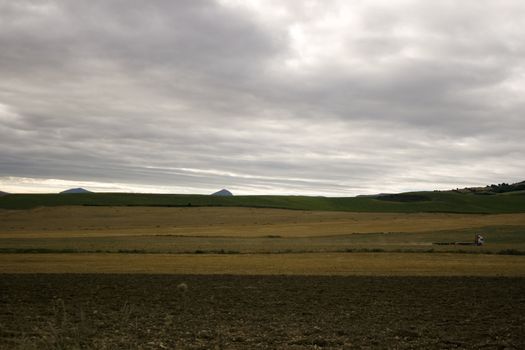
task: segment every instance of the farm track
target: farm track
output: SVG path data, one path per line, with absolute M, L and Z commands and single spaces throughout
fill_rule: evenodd
M 112 349 L 123 348 L 146 349 L 211 349 L 380 349 L 385 348 L 408 349 L 523 349 L 525 345 L 525 278 L 409 277 L 354 277 L 191 275 L 19 274 L 1 274 L 0 279 L 0 349 Z

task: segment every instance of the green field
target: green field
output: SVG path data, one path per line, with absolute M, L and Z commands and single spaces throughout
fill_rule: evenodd
M 16 194 L 0 197 L 0 208 L 7 209 L 26 209 L 44 206 L 62 206 L 69 205 L 96 206 L 162 206 L 166 207 L 207 206 L 276 208 L 303 210 L 343 211 L 362 212 L 435 212 L 474 213 L 510 213 L 525 212 L 525 194 L 521 192 L 514 192 L 498 194 L 482 195 L 470 193 L 440 192 L 414 192 L 395 195 L 384 198 L 364 197 L 321 197 L 299 196 L 242 196 L 224 197 L 204 195 L 156 194 L 102 193 L 76 194 Z

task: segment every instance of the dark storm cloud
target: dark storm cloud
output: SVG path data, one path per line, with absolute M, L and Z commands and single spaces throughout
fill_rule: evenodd
M 295 193 L 344 195 L 362 193 L 441 188 L 520 180 L 523 173 L 525 66 L 525 6 L 519 1 L 448 1 L 436 2 L 394 1 L 340 2 L 204 1 L 42 1 L 0 1 L 0 176 L 126 184 L 131 189 L 149 185 L 151 190 L 186 189 L 203 192 L 226 186 L 239 193 Z M 3 184 L 16 184 L 15 177 Z

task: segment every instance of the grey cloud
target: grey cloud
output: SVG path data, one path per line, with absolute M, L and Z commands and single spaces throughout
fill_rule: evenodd
M 343 1 L 314 2 L 310 7 L 300 2 L 270 2 L 258 9 L 206 1 L 95 1 L 87 2 L 51 1 L 0 1 L 0 176 L 11 176 L 186 187 L 203 191 L 227 185 L 239 193 L 297 193 L 342 195 L 421 188 L 428 189 L 521 180 L 525 128 L 523 92 L 525 88 L 525 31 L 520 24 L 525 20 L 525 7 L 518 1 L 478 1 L 426 3 L 374 1 L 351 5 Z M 291 25 L 303 30 L 302 54 L 290 34 Z M 279 18 L 272 6 L 287 6 L 287 13 Z

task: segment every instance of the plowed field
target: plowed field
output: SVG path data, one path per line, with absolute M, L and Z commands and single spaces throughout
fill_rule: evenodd
M 19 275 L 7 274 L 0 277 L 0 349 L 270 349 L 504 349 L 525 349 L 525 280 L 520 278 L 426 277 L 353 277 L 186 275 L 85 275 L 67 274 Z

